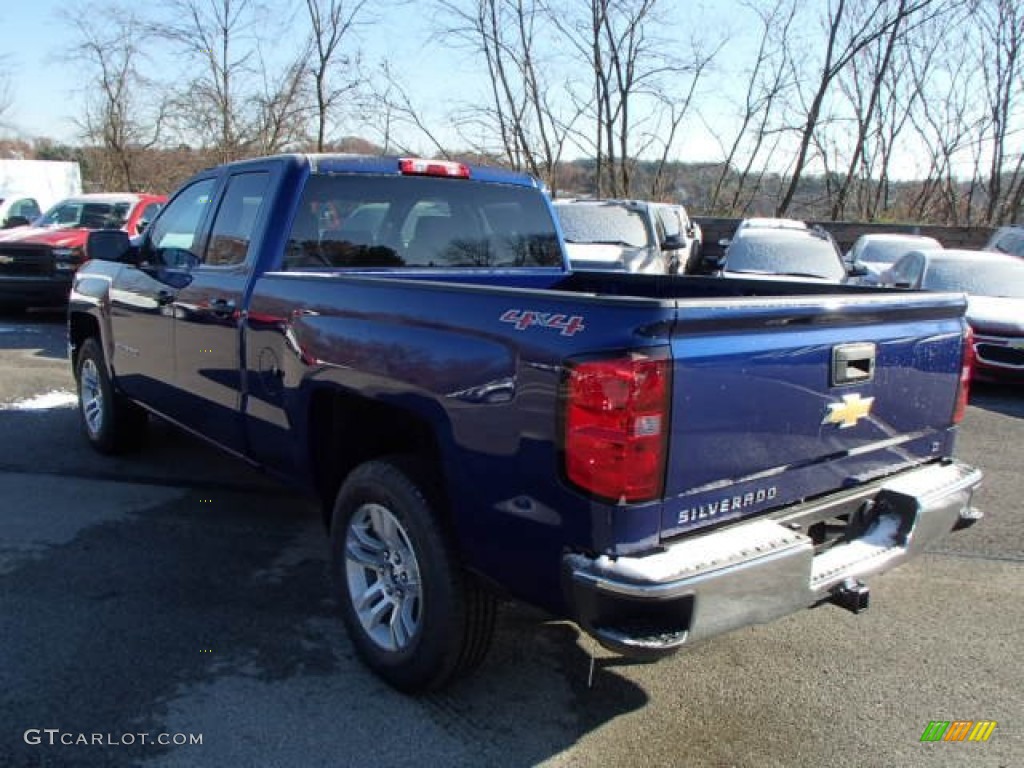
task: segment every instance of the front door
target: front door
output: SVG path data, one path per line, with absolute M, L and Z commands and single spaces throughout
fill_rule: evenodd
M 112 366 L 120 388 L 133 398 L 153 405 L 169 415 L 173 414 L 178 396 L 172 383 L 174 379 L 174 298 L 189 281 L 193 266 L 197 263 L 203 228 L 217 179 L 207 178 L 194 182 L 179 192 L 163 212 L 141 244 L 137 263 L 125 267 L 110 294 L 112 334 L 116 344 L 112 358 Z
M 177 293 L 174 302 L 176 384 L 188 405 L 176 418 L 182 423 L 227 448 L 240 453 L 245 449 L 242 416 L 244 385 L 241 362 L 243 306 L 253 259 L 249 258 L 257 228 L 263 218 L 263 204 L 270 184 L 272 170 L 241 171 L 228 177 L 200 263 L 192 272 L 190 283 Z

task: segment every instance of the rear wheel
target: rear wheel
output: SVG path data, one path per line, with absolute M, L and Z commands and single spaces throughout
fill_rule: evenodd
M 479 666 L 489 648 L 495 623 L 496 601 L 456 561 L 453 548 L 437 517 L 414 462 L 403 458 L 368 462 L 355 469 L 340 488 L 334 508 L 331 530 L 332 550 L 332 574 L 345 623 L 358 654 L 372 670 L 394 687 L 409 693 L 436 689 Z
M 143 440 L 148 420 L 146 412 L 115 391 L 108 375 L 102 350 L 97 339 L 89 338 L 82 345 L 76 361 L 76 377 L 78 390 L 80 419 L 82 430 L 90 444 L 98 451 L 105 454 L 118 454 L 137 447 Z

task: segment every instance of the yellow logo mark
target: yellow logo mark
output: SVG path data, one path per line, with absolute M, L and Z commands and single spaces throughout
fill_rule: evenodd
M 863 398 L 858 394 L 843 395 L 842 403 L 832 403 L 828 405 L 828 409 L 822 424 L 837 424 L 842 429 L 854 427 L 861 418 L 866 418 L 870 413 L 875 397 Z
M 997 724 L 995 721 L 978 721 L 975 725 L 968 738 L 968 741 L 988 741 Z

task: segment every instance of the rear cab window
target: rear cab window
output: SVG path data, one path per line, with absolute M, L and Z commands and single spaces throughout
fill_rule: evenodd
M 283 264 L 285 270 L 340 268 L 484 268 L 561 267 L 563 257 L 550 211 L 537 189 L 515 185 L 424 177 L 359 174 L 314 174 L 309 178 L 292 225 Z

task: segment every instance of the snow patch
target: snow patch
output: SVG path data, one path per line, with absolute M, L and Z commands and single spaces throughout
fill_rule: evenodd
M 57 408 L 72 407 L 77 405 L 78 397 L 76 393 L 63 390 L 55 390 L 13 402 L 0 404 L 0 410 L 35 411 L 49 410 Z

